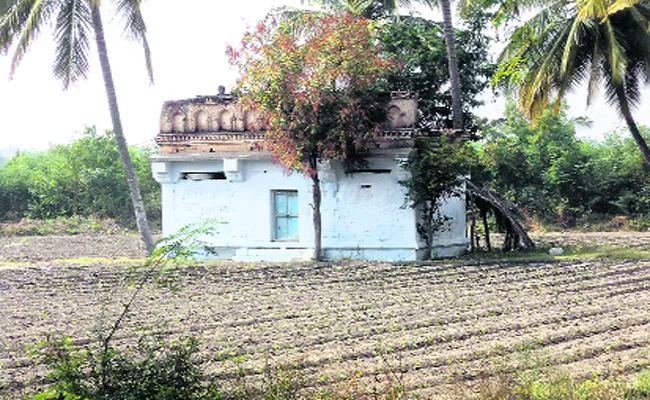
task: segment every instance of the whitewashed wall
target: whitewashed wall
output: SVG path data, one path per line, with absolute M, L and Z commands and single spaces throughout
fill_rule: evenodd
M 287 261 L 293 259 L 308 259 L 313 251 L 312 199 L 311 180 L 300 174 L 285 175 L 281 167 L 267 159 L 230 161 L 210 160 L 161 161 L 154 159 L 152 167 L 155 176 L 162 185 L 163 209 L 163 233 L 168 236 L 186 224 L 212 218 L 219 221 L 217 236 L 210 239 L 219 253 L 218 258 L 241 260 L 272 261 Z M 421 245 L 416 229 L 416 211 L 404 206 L 404 188 L 397 182 L 408 177 L 395 158 L 371 158 L 370 168 L 387 170 L 391 173 L 358 173 L 346 176 L 337 164 L 332 167 L 325 166 L 321 172 L 323 237 L 324 256 L 328 259 L 350 258 L 395 261 L 421 259 Z M 273 242 L 272 190 L 294 190 L 298 192 L 299 210 L 299 239 L 295 242 Z M 438 256 L 456 255 L 466 247 L 464 202 L 459 199 L 451 199 L 444 207 L 443 213 L 456 219 L 450 224 L 450 229 L 439 237 L 441 247 L 433 251 Z M 225 169 L 228 179 L 196 181 L 182 179 L 186 172 L 217 172 Z

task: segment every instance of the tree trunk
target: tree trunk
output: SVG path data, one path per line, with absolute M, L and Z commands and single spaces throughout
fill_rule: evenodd
M 489 226 L 487 218 L 487 212 L 485 211 L 481 211 L 483 223 L 485 233 L 487 250 L 490 251 L 491 249 Z
M 474 251 L 474 232 L 476 224 L 476 217 L 473 215 L 476 211 L 476 201 L 472 194 L 469 190 L 465 190 L 467 198 L 465 199 L 467 206 L 465 207 L 469 210 L 468 214 L 469 220 L 469 234 L 466 229 L 465 233 L 469 236 L 469 251 L 472 252 Z
M 488 190 L 479 187 L 468 179 L 466 182 L 467 188 L 473 195 L 482 199 L 492 206 L 498 213 L 495 212 L 495 216 L 500 214 L 507 224 L 506 242 L 508 239 L 508 233 L 512 231 L 521 238 L 526 248 L 536 248 L 533 242 L 527 234 L 523 226 L 518 220 L 516 215 L 508 209 L 502 200 Z
M 442 0 L 441 5 L 443 14 L 445 41 L 447 51 L 450 80 L 452 96 L 452 105 L 453 129 L 462 130 L 463 126 L 461 95 L 461 87 L 456 49 L 454 35 L 450 0 Z
M 93 27 L 95 34 L 99 57 L 107 95 L 114 134 L 120 156 L 124 169 L 134 210 L 136 222 L 141 238 L 146 249 L 150 255 L 154 247 L 154 243 L 148 223 L 145 209 L 138 183 L 123 132 L 116 94 L 109 62 L 102 21 L 99 6 L 96 2 L 90 1 Z
M 433 222 L 435 213 L 434 208 L 432 202 L 426 202 L 423 207 L 427 210 L 425 214 L 425 218 L 426 240 L 425 239 L 426 247 L 426 260 L 432 259 L 433 235 Z
M 314 261 L 321 261 L 321 251 L 322 243 L 321 245 L 322 232 L 321 209 L 321 192 L 319 180 L 318 171 L 314 170 L 312 177 L 313 195 L 313 214 L 314 236 L 314 255 L 313 257 Z
M 473 212 L 472 212 L 471 216 L 470 227 L 470 236 L 469 234 L 470 240 L 470 251 L 472 252 L 476 250 L 475 242 L 474 238 L 475 234 L 475 216 Z
M 633 118 L 625 92 L 623 87 L 619 85 L 616 89 L 616 94 L 621 110 L 623 116 L 630 132 L 640 150 L 646 164 L 650 165 L 650 150 L 645 140 L 641 134 Z
M 311 158 L 309 162 L 312 173 L 311 178 L 312 178 L 313 210 L 314 241 L 314 253 L 313 257 L 314 261 L 321 261 L 321 250 L 322 246 L 321 242 L 322 238 L 321 203 L 322 196 L 321 191 L 318 172 L 318 162 L 316 158 Z

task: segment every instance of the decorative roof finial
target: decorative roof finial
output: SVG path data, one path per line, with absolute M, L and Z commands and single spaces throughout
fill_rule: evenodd
M 218 94 L 220 95 L 224 95 L 225 93 L 225 86 L 221 85 L 219 85 L 218 90 Z

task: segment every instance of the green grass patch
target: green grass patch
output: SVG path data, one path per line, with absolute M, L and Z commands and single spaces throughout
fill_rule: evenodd
M 107 235 L 132 233 L 129 229 L 119 224 L 113 219 L 90 217 L 76 217 L 60 217 L 49 219 L 24 219 L 14 222 L 8 222 L 0 223 L 0 236 L 10 237 L 23 236 L 69 235 L 88 234 Z
M 650 260 L 650 251 L 641 249 L 626 247 L 622 247 L 616 248 L 612 247 L 590 246 L 569 246 L 563 247 L 564 253 L 560 256 L 551 256 L 549 253 L 549 247 L 540 247 L 533 249 L 527 249 L 505 252 L 498 250 L 488 251 L 477 251 L 463 256 L 459 258 L 460 260 L 483 261 L 497 261 L 501 260 L 513 262 L 514 261 L 520 261 L 524 262 L 528 261 L 577 260 L 595 260 L 599 259 L 622 260 Z
M 502 376 L 486 382 L 480 386 L 478 399 L 483 400 L 616 400 L 620 399 L 633 400 L 645 400 L 650 399 L 650 370 L 647 369 L 637 376 L 628 376 L 617 374 L 604 378 L 597 375 L 591 378 L 575 378 L 566 373 L 558 374 L 550 377 L 536 372 L 522 374 L 513 378 Z

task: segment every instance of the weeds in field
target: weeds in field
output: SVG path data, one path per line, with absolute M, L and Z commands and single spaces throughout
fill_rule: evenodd
M 587 246 L 577 245 L 564 247 L 564 254 L 560 256 L 551 256 L 548 252 L 551 246 L 539 247 L 532 249 L 523 249 L 505 252 L 500 250 L 486 251 L 475 251 L 459 258 L 460 260 L 483 261 L 520 261 L 524 262 L 554 260 L 587 260 L 602 259 L 625 260 L 645 260 L 650 259 L 650 251 L 627 247 L 617 248 L 601 246 Z
M 49 389 L 30 398 L 33 400 L 96 400 L 103 399 L 126 400 L 139 400 L 154 399 L 165 400 L 180 399 L 195 400 L 220 399 L 217 386 L 212 383 L 205 383 L 204 375 L 191 358 L 199 351 L 197 341 L 192 338 L 175 343 L 166 343 L 161 336 L 144 335 L 139 340 L 134 353 L 128 355 L 112 348 L 94 352 L 89 349 L 72 349 L 70 339 L 43 342 L 33 349 L 33 354 L 52 370 L 49 376 L 53 383 Z
M 268 363 L 260 373 L 261 377 L 249 370 L 243 365 L 246 357 L 235 354 L 227 361 L 233 365 L 234 377 L 220 385 L 219 400 L 244 400 L 248 399 L 271 400 L 401 400 L 418 397 L 409 394 L 404 383 L 404 374 L 401 357 L 399 359 L 399 369 L 390 361 L 383 350 L 378 349 L 377 358 L 382 364 L 380 371 L 370 375 L 365 371 L 359 370 L 349 370 L 345 376 L 341 376 L 332 380 L 324 375 L 319 378 L 307 374 L 301 367 L 302 360 L 296 360 L 290 363 L 273 365 Z
M 184 342 L 164 346 L 161 336 L 151 342 L 150 336 L 144 335 L 139 339 L 139 353 L 136 357 L 124 355 L 113 347 L 112 340 L 133 306 L 136 299 L 148 282 L 154 282 L 164 287 L 175 287 L 174 269 L 179 263 L 211 251 L 200 238 L 215 232 L 215 221 L 207 221 L 200 225 L 189 225 L 182 228 L 174 235 L 160 240 L 152 253 L 142 265 L 133 267 L 129 271 L 133 292 L 129 299 L 124 305 L 120 314 L 101 337 L 98 349 L 73 349 L 69 338 L 61 340 L 48 340 L 41 343 L 32 350 L 32 355 L 52 370 L 49 377 L 53 384 L 48 390 L 33 397 L 32 400 L 67 400 L 122 399 L 127 400 L 216 399 L 216 389 L 212 386 L 204 387 L 202 374 L 190 359 L 199 350 L 196 340 L 191 338 Z
M 596 375 L 588 379 L 581 379 L 575 378 L 566 373 L 559 373 L 549 376 L 536 370 L 526 373 L 517 375 L 513 374 L 505 374 L 484 382 L 480 385 L 478 399 L 483 400 L 616 400 L 645 400 L 650 399 L 650 368 L 631 380 L 620 374 L 613 375 L 606 378 Z
M 124 306 L 122 312 L 102 340 L 104 352 L 108 352 L 112 338 L 131 309 L 137 297 L 147 282 L 153 281 L 163 287 L 169 287 L 178 289 L 173 273 L 176 266 L 185 261 L 190 260 L 199 255 L 212 251 L 201 238 L 214 233 L 217 221 L 207 220 L 201 225 L 188 225 L 183 227 L 175 234 L 158 241 L 152 253 L 142 265 L 133 267 L 128 271 L 131 275 L 131 279 L 134 284 L 134 290 L 132 296 Z
M 98 234 L 108 235 L 129 233 L 127 229 L 113 220 L 104 218 L 72 216 L 74 217 L 60 217 L 48 219 L 23 219 L 17 222 L 8 222 L 0 223 L 0 236 L 12 237 L 17 236 L 34 236 L 57 235 Z

